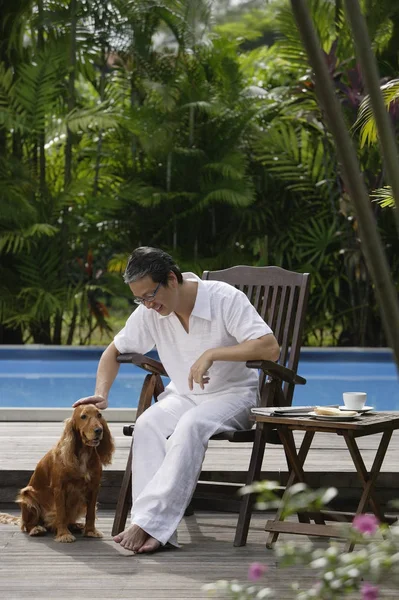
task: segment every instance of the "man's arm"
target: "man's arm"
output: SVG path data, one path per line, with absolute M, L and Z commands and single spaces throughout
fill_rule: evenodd
M 93 396 L 81 398 L 72 405 L 74 408 L 82 404 L 94 404 L 100 409 L 106 409 L 108 405 L 108 397 L 109 391 L 114 381 L 119 370 L 120 365 L 117 361 L 117 356 L 120 354 L 113 341 L 110 344 L 103 353 L 100 359 L 97 371 L 95 391 Z
M 205 374 L 215 361 L 230 361 L 245 362 L 249 360 L 269 360 L 276 361 L 280 353 L 280 349 L 277 340 L 273 334 L 267 334 L 257 339 L 248 340 L 233 346 L 216 348 L 205 351 L 191 367 L 188 381 L 190 390 L 193 390 L 193 382 L 198 383 L 202 390 L 209 379 Z

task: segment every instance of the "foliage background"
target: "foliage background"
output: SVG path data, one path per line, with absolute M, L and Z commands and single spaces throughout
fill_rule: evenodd
M 273 265 L 313 274 L 306 335 L 306 344 L 377 346 L 386 345 L 371 281 L 361 251 L 356 219 L 341 179 L 334 146 L 314 94 L 314 83 L 287 1 L 249 2 L 231 8 L 229 2 L 200 0 L 110 0 L 18 0 L 1 2 L 0 67 L 0 343 L 107 343 L 131 311 L 131 299 L 121 277 L 128 253 L 138 245 L 157 245 L 173 253 L 183 270 L 219 269 L 236 264 Z M 308 0 L 326 59 L 361 161 L 376 220 L 397 286 L 399 281 L 399 246 L 374 124 L 340 0 Z M 365 0 L 362 4 L 379 64 L 386 103 L 397 132 L 399 111 L 398 98 L 399 5 L 393 0 Z

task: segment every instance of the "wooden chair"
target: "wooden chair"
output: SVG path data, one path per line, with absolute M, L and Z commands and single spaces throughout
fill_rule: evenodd
M 259 406 L 291 406 L 295 384 L 305 384 L 306 380 L 297 374 L 297 369 L 309 290 L 309 274 L 291 272 L 278 267 L 259 267 L 237 266 L 224 270 L 203 273 L 202 279 L 224 281 L 243 291 L 260 314 L 273 330 L 281 348 L 281 353 L 278 362 L 257 360 L 247 361 L 247 367 L 259 369 Z M 141 354 L 119 354 L 117 362 L 134 364 L 149 372 L 145 378 L 138 405 L 136 418 L 155 401 L 164 388 L 161 376 L 167 374 L 161 363 Z M 227 440 L 231 442 L 253 442 L 252 452 L 248 471 L 244 474 L 243 483 L 250 482 L 259 479 L 266 443 L 280 443 L 278 436 L 270 434 L 266 437 L 262 430 L 253 428 L 245 431 L 230 432 L 214 435 L 211 440 Z M 131 503 L 131 474 L 132 452 L 131 448 L 117 504 L 112 532 L 113 536 L 123 530 Z M 249 495 L 244 495 L 240 501 L 239 516 L 234 543 L 235 547 L 245 545 L 252 511 L 253 498 Z M 237 472 L 212 473 L 202 471 L 199 486 L 205 479 L 213 494 L 216 488 L 215 481 L 237 482 Z M 124 435 L 133 435 L 134 425 L 124 427 Z

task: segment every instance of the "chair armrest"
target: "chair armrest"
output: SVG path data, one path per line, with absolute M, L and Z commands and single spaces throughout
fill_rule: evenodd
M 161 375 L 168 376 L 168 375 L 161 362 L 139 353 L 125 353 L 117 356 L 117 362 L 122 363 L 131 363 L 143 369 L 152 373 Z
M 250 368 L 262 369 L 264 373 L 275 379 L 280 379 L 286 382 L 291 383 L 303 385 L 306 384 L 306 379 L 298 375 L 292 370 L 287 368 L 272 361 L 266 360 L 251 360 L 246 362 L 246 366 Z

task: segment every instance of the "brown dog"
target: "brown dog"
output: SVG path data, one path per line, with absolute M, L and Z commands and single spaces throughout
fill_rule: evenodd
M 56 532 L 55 540 L 59 542 L 73 542 L 75 539 L 70 530 L 83 531 L 84 535 L 90 537 L 103 537 L 95 527 L 96 502 L 102 474 L 102 467 L 111 463 L 114 445 L 109 428 L 100 411 L 93 405 L 81 405 L 74 409 L 73 416 L 65 421 L 65 428 L 59 442 L 39 461 L 27 487 L 21 490 L 16 500 L 21 508 L 21 518 L 0 513 L 0 523 L 17 523 L 21 525 L 21 530 L 32 536 L 42 535 L 48 530 Z M 85 525 L 76 522 L 85 515 Z

